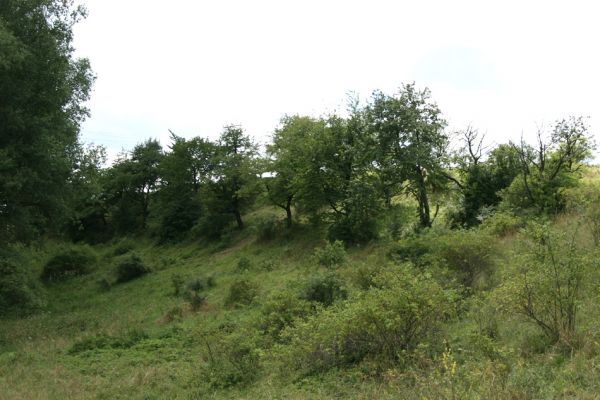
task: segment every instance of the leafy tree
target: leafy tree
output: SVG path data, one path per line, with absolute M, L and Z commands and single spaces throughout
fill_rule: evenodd
M 564 190 L 576 184 L 576 177 L 583 163 L 591 154 L 594 144 L 588 133 L 588 128 L 583 118 L 571 118 L 557 122 L 553 130 L 549 135 L 545 135 L 543 131 L 538 131 L 536 147 L 526 144 L 522 139 L 520 145 L 511 144 L 519 156 L 520 166 L 519 175 L 503 193 L 503 198 L 510 205 L 519 209 L 533 209 L 540 213 L 556 213 L 564 208 Z
M 210 185 L 213 196 L 233 215 L 239 229 L 243 229 L 242 210 L 251 204 L 259 190 L 257 156 L 258 152 L 256 144 L 244 133 L 242 128 L 234 126 L 227 126 L 221 135 L 214 158 L 213 181 Z
M 162 160 L 159 166 L 159 172 L 161 184 L 158 194 L 159 201 L 157 213 L 160 219 L 159 233 L 161 240 L 169 240 L 178 238 L 192 228 L 202 213 L 201 188 L 208 183 L 213 166 L 213 160 L 216 149 L 214 144 L 207 140 L 198 137 L 188 140 L 172 134 L 173 142 L 169 151 Z
M 378 91 L 374 93 L 366 111 L 367 115 L 368 131 L 375 144 L 374 164 L 379 180 L 379 186 L 386 204 L 390 205 L 393 196 L 404 190 L 417 200 L 419 220 L 422 227 L 429 227 L 432 222 L 428 190 L 442 179 L 447 178 L 443 173 L 444 158 L 446 154 L 447 138 L 443 131 L 446 124 L 437 105 L 431 101 L 429 89 L 417 90 L 414 84 L 402 85 L 397 95 L 391 96 Z
M 162 148 L 158 141 L 150 139 L 143 143 L 136 145 L 130 155 L 124 154 L 107 172 L 106 178 L 107 184 L 106 191 L 107 201 L 112 207 L 112 219 L 120 233 L 146 229 L 150 208 L 151 197 L 155 194 L 159 181 L 158 167 L 163 155 Z
M 71 153 L 78 146 L 77 139 L 81 123 L 89 112 L 82 104 L 88 99 L 93 77 L 88 60 L 74 57 L 72 26 L 85 16 L 84 8 L 73 6 L 73 1 L 42 0 L 5 0 L 0 3 L 0 122 L 0 221 L 0 240 L 7 241 L 19 240 L 25 241 L 53 226 L 61 226 L 59 222 L 65 213 L 65 187 L 72 166 Z

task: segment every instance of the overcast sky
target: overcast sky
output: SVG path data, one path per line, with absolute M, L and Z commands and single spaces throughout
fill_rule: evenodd
M 225 124 L 239 123 L 261 143 L 266 142 L 283 114 L 320 114 L 343 109 L 347 92 L 353 91 L 366 98 L 376 88 L 392 93 L 403 83 L 415 82 L 418 87 L 428 87 L 449 123 L 449 131 L 471 125 L 486 133 L 491 142 L 500 143 L 534 134 L 537 126 L 552 127 L 554 120 L 572 115 L 588 116 L 593 133 L 600 124 L 600 109 L 597 97 L 600 92 L 599 7 L 592 1 L 326 1 L 301 1 L 83 0 L 90 15 L 75 28 L 75 43 L 79 55 L 90 58 L 97 79 L 89 106 L 93 115 L 83 126 L 83 141 L 106 145 L 111 156 L 150 137 L 159 139 L 164 146 L 169 144 L 168 128 L 183 137 L 201 136 L 216 139 Z

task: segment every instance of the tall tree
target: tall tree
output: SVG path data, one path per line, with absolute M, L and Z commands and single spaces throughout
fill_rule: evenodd
M 45 0 L 3 0 L 0 4 L 0 211 L 0 241 L 28 240 L 37 231 L 44 231 L 52 225 L 59 226 L 58 220 L 64 213 L 64 189 L 72 167 L 71 156 L 76 145 L 81 122 L 89 114 L 83 103 L 88 99 L 93 77 L 88 60 L 75 58 L 74 54 L 72 29 L 75 23 L 85 16 L 84 8 L 73 6 L 73 1 Z
M 240 126 L 226 126 L 220 137 L 214 160 L 213 179 L 214 181 L 212 185 L 214 195 L 222 201 L 233 216 L 239 229 L 244 229 L 242 210 L 251 204 L 259 190 L 257 158 L 258 152 L 257 146 Z
M 390 96 L 380 92 L 375 92 L 367 109 L 370 133 L 377 145 L 377 149 L 374 163 L 378 171 L 381 187 L 388 204 L 391 197 L 401 189 L 405 189 L 417 199 L 419 220 L 422 227 L 429 227 L 432 221 L 428 190 L 434 184 L 443 177 L 442 172 L 448 139 L 444 132 L 445 122 L 437 105 L 432 101 L 429 89 L 417 90 L 413 83 L 402 86 L 396 95 Z

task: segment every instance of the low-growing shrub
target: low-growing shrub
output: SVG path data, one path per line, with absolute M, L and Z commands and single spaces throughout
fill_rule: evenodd
M 310 278 L 302 288 L 300 298 L 309 301 L 320 303 L 325 306 L 329 306 L 339 299 L 345 299 L 347 296 L 347 291 L 344 286 L 342 281 L 333 273 L 329 273 L 322 275 L 317 275 Z
M 258 219 L 255 226 L 257 236 L 259 240 L 266 241 L 272 240 L 276 238 L 280 227 L 280 223 L 276 217 L 271 215 Z
M 173 288 L 173 294 L 174 296 L 178 296 L 181 294 L 185 281 L 183 277 L 179 274 L 174 274 L 171 276 L 171 280 Z
M 256 285 L 247 279 L 241 278 L 237 278 L 231 285 L 228 292 L 227 296 L 225 300 L 225 305 L 228 307 L 235 307 L 247 305 L 251 304 L 258 293 L 258 290 Z
M 486 230 L 494 235 L 502 237 L 516 233 L 525 226 L 524 220 L 511 213 L 502 211 L 497 211 L 484 220 L 481 226 L 482 229 Z
M 443 288 L 430 276 L 403 265 L 393 272 L 386 272 L 378 277 L 378 288 L 360 292 L 355 300 L 339 303 L 310 317 L 306 321 L 298 320 L 294 326 L 283 331 L 282 336 L 290 345 L 279 346 L 283 363 L 304 374 L 316 373 L 338 367 L 350 366 L 368 358 L 380 365 L 392 363 L 397 367 L 402 366 L 417 347 L 438 344 L 442 342 L 439 337 L 441 324 L 455 314 L 456 293 Z
M 281 291 L 267 299 L 263 305 L 261 311 L 261 320 L 260 325 L 262 332 L 279 341 L 280 335 L 284 328 L 291 326 L 296 319 L 308 316 L 311 312 L 311 307 L 309 302 L 301 298 L 289 291 Z
M 144 331 L 137 329 L 133 329 L 120 336 L 111 336 L 106 334 L 102 334 L 85 338 L 74 343 L 69 350 L 69 354 L 74 354 L 97 349 L 113 348 L 126 349 L 132 347 L 143 340 L 148 339 L 148 335 Z
M 249 271 L 252 267 L 252 263 L 251 260 L 246 257 L 241 257 L 238 261 L 237 265 L 236 267 L 239 272 L 245 272 Z
M 220 336 L 215 340 L 211 338 L 204 337 L 205 344 L 208 351 L 205 358 L 205 362 L 200 371 L 200 386 L 212 389 L 222 389 L 234 386 L 239 386 L 249 384 L 256 380 L 262 369 L 260 357 L 261 353 L 259 344 L 256 335 L 251 332 L 237 330 L 224 336 Z
M 90 272 L 93 265 L 96 261 L 96 255 L 89 247 L 73 247 L 61 251 L 55 255 L 44 265 L 41 277 L 42 281 L 47 283 L 64 281 L 74 277 L 86 274 Z
M 345 262 L 347 255 L 343 242 L 337 240 L 332 243 L 328 242 L 324 247 L 315 249 L 314 256 L 318 263 L 323 266 L 328 267 L 332 267 L 343 264 Z
M 135 248 L 135 246 L 134 242 L 130 239 L 124 239 L 122 240 L 116 244 L 112 252 L 113 256 L 120 256 L 125 254 L 131 251 Z
M 122 283 L 130 281 L 140 277 L 150 272 L 149 268 L 145 265 L 141 258 L 135 253 L 131 253 L 119 261 L 117 265 L 117 283 Z
M 22 265 L 15 260 L 8 258 L 0 258 L 0 316 L 9 314 L 20 315 L 26 315 L 40 308 L 43 304 L 43 290 Z

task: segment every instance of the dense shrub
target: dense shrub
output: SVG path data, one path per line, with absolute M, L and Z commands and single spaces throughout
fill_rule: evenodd
M 206 295 L 203 292 L 208 289 L 214 287 L 215 284 L 213 276 L 203 277 L 196 278 L 187 283 L 184 293 L 184 297 L 186 301 L 188 301 L 193 311 L 197 311 L 204 303 L 206 299 Z
M 246 272 L 250 270 L 252 266 L 252 263 L 250 259 L 246 257 L 241 257 L 238 261 L 238 262 L 236 267 L 239 272 Z
M 140 277 L 150 272 L 149 268 L 146 266 L 142 260 L 137 254 L 132 253 L 127 256 L 123 258 L 118 262 L 117 267 L 117 283 L 122 283 L 130 281 Z
M 281 291 L 267 299 L 263 305 L 261 311 L 261 320 L 260 325 L 261 329 L 264 333 L 269 335 L 276 340 L 280 339 L 280 334 L 286 327 L 291 326 L 296 319 L 308 316 L 311 312 L 310 303 L 289 291 Z
M 105 334 L 102 334 L 85 338 L 74 343 L 69 350 L 70 355 L 97 349 L 112 348 L 124 349 L 132 347 L 141 341 L 148 339 L 148 336 L 143 330 L 133 329 L 120 336 L 113 336 Z
M 74 247 L 60 251 L 55 255 L 45 264 L 40 278 L 46 283 L 64 281 L 76 276 L 84 275 L 91 272 L 91 268 L 96 261 L 96 256 L 90 248 L 86 247 Z
M 251 304 L 258 293 L 258 289 L 256 285 L 247 279 L 243 278 L 237 278 L 231 285 L 228 292 L 227 296 L 225 300 L 225 305 L 229 307 L 235 307 L 247 305 Z
M 331 267 L 339 265 L 344 263 L 346 259 L 347 255 L 343 242 L 337 240 L 332 243 L 328 242 L 324 247 L 315 249 L 314 256 L 318 263 L 323 266 L 327 267 Z
M 115 245 L 115 246 L 112 253 L 114 256 L 120 256 L 125 254 L 131 251 L 135 248 L 135 246 L 134 242 L 130 239 L 123 239 Z
M 258 219 L 255 226 L 257 236 L 259 240 L 267 241 L 275 239 L 280 229 L 280 224 L 278 220 L 275 216 L 270 215 L 265 217 Z
M 26 269 L 15 260 L 8 258 L 0 257 L 0 316 L 9 314 L 20 315 L 24 315 L 36 310 L 43 305 L 43 294 L 42 289 L 26 271 Z
M 509 212 L 503 211 L 498 211 L 493 213 L 487 218 L 483 222 L 481 227 L 491 233 L 501 237 L 516 233 L 525 226 L 525 221 L 522 219 Z
M 237 330 L 224 336 L 220 334 L 216 340 L 209 338 L 204 338 L 206 346 L 209 350 L 206 356 L 205 362 L 200 371 L 201 387 L 212 389 L 222 389 L 230 387 L 248 384 L 256 380 L 262 369 L 260 357 L 261 351 L 256 335 L 251 332 Z
M 325 306 L 329 306 L 339 299 L 345 299 L 347 296 L 347 291 L 344 286 L 342 281 L 333 273 L 329 273 L 322 275 L 317 275 L 310 278 L 306 283 L 302 289 L 300 297 L 305 300 L 320 303 Z
M 369 358 L 380 363 L 392 362 L 400 366 L 420 344 L 433 344 L 442 342 L 436 337 L 443 322 L 454 313 L 456 294 L 443 288 L 428 275 L 420 273 L 408 267 L 402 267 L 395 271 L 382 274 L 378 279 L 380 288 L 374 288 L 368 291 L 360 292 L 356 300 L 339 303 L 303 321 L 299 321 L 291 328 L 284 330 L 283 336 L 290 344 L 279 348 L 286 364 L 303 373 L 315 373 L 337 367 L 348 366 Z

